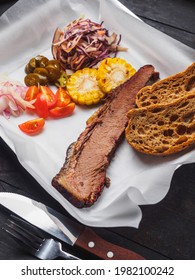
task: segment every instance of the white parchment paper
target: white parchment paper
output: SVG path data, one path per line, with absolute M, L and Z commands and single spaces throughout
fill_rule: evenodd
M 139 205 L 155 204 L 164 198 L 168 191 L 173 173 L 182 164 L 194 162 L 195 154 L 194 150 L 167 157 L 156 157 L 139 154 L 126 143 L 125 139 L 118 149 L 107 171 L 107 175 L 111 180 L 111 187 L 105 189 L 98 200 L 92 207 L 84 209 L 76 209 L 51 186 L 51 180 L 58 172 L 64 163 L 66 151 L 69 145 L 77 139 L 79 135 L 85 128 L 85 123 L 89 116 L 94 112 L 95 108 L 84 109 L 77 106 L 73 115 L 65 119 L 53 120 L 47 120 L 43 133 L 33 137 L 26 136 L 18 130 L 17 124 L 30 119 L 31 115 L 25 114 L 17 118 L 12 117 L 8 120 L 0 115 L 0 135 L 15 152 L 20 162 L 24 167 L 40 184 L 54 198 L 72 215 L 81 222 L 87 225 L 108 227 L 121 226 L 127 226 L 138 227 L 142 216 Z M 195 51 L 187 46 L 154 29 L 141 21 L 117 0 L 27 0 L 20 0 L 0 17 L 0 31 L 1 35 L 0 46 L 0 73 L 8 75 L 12 79 L 23 82 L 24 76 L 24 67 L 30 58 L 39 54 L 52 58 L 51 49 L 52 38 L 56 27 L 63 27 L 71 21 L 83 15 L 87 18 L 99 22 L 104 21 L 104 26 L 111 31 L 122 35 L 121 45 L 127 47 L 129 51 L 119 53 L 118 57 L 124 58 L 137 69 L 146 64 L 152 64 L 160 73 L 160 77 L 163 78 L 184 70 L 195 60 Z

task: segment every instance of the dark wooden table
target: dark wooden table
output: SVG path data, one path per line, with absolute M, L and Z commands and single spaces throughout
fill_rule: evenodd
M 170 190 L 165 198 L 159 203 L 154 205 L 142 206 L 143 218 L 138 229 L 126 227 L 120 228 L 93 228 L 97 233 L 106 239 L 116 244 L 133 250 L 141 254 L 147 259 L 195 259 L 195 163 L 188 165 L 184 165 L 177 170 L 172 179 Z M 195 49 L 195 22 L 194 18 L 195 12 L 195 0 L 190 0 L 120 0 L 124 4 L 144 21 L 148 24 Z M 2 139 L 0 139 L 0 191 L 10 191 L 26 195 L 41 201 L 46 204 L 51 206 L 69 217 L 69 215 L 52 197 L 48 195 L 26 170 L 19 163 L 16 156 Z M 0 208 L 0 259 L 4 259 L 8 260 L 15 259 L 33 259 L 33 257 L 24 252 L 1 228 L 8 216 L 8 213 Z M 1 14 L 12 5 L 17 1 L 3 1 L 0 6 L 0 12 Z M 84 252 L 74 250 L 82 259 L 95 259 L 95 257 Z M 73 249 L 66 246 L 67 250 Z

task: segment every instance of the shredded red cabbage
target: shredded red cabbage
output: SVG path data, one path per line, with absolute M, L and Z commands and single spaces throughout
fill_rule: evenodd
M 84 19 L 80 18 L 75 20 L 66 26 L 64 30 L 56 29 L 54 36 L 52 45 L 52 49 L 53 57 L 61 62 L 62 66 L 65 70 L 70 70 L 75 71 L 87 67 L 94 67 L 103 59 L 111 56 L 116 57 L 118 51 L 124 51 L 128 50 L 119 46 L 121 39 L 121 34 L 118 40 L 116 33 L 112 33 L 110 36 L 108 30 L 102 26 L 103 22 L 100 24 L 93 22 L 89 19 Z

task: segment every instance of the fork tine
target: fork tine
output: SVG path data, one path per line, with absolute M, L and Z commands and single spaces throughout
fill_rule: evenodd
M 58 257 L 62 257 L 65 259 L 79 259 L 75 256 L 70 254 L 65 251 L 62 250 L 60 241 L 58 242 L 51 238 L 45 238 L 40 236 L 40 230 L 35 227 L 29 223 L 15 215 L 12 215 L 7 221 L 3 229 L 17 240 L 17 242 L 21 243 L 23 248 L 27 250 L 30 253 L 39 259 L 54 259 Z
M 41 234 L 40 229 L 38 232 L 38 229 L 31 224 L 24 220 L 19 217 L 12 214 L 5 225 L 4 230 L 10 234 L 18 241 L 27 247 L 26 249 L 27 249 L 34 253 L 40 248 L 40 246 L 44 240 L 45 239 Z
M 28 233 L 31 232 L 36 236 L 42 239 L 46 239 L 45 238 L 43 234 L 40 229 L 39 229 L 32 224 L 26 221 L 18 216 L 17 216 L 13 214 L 11 214 L 10 217 L 12 220 L 16 222 L 18 226 L 19 226 L 23 229 L 26 229 Z
M 41 238 L 28 231 L 28 230 L 14 222 L 14 221 L 8 219 L 6 225 L 12 233 L 14 233 L 20 236 L 25 241 L 26 239 L 26 243 L 31 244 L 31 246 L 35 248 L 36 249 L 38 249 L 42 240 Z
M 34 253 L 38 250 L 31 246 L 33 245 L 28 242 L 30 241 L 28 241 L 22 236 L 15 231 L 13 231 L 10 229 L 5 227 L 1 228 L 4 230 L 14 238 L 17 242 L 18 243 L 19 243 L 23 246 L 21 247 L 26 247 L 24 248 L 28 250 L 26 251 L 33 252 L 31 253 L 36 254 Z

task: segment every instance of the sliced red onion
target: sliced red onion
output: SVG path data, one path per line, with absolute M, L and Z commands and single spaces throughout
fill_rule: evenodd
M 0 82 L 0 112 L 4 117 L 8 118 L 12 115 L 14 116 L 18 116 L 27 108 L 25 107 L 34 108 L 33 104 L 34 100 L 29 102 L 24 100 L 24 97 L 28 87 L 11 82 L 7 80 L 6 81 Z

